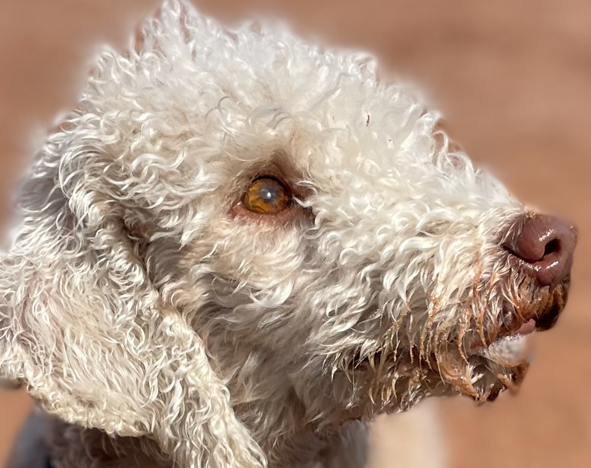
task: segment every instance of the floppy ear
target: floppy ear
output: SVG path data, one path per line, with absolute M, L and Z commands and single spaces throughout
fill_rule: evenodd
M 25 218 L 15 243 L 0 264 L 0 377 L 24 383 L 29 392 L 48 411 L 69 422 L 123 436 L 151 436 L 182 467 L 218 466 L 223 467 L 256 467 L 264 464 L 261 451 L 231 409 L 228 391 L 211 368 L 203 342 L 176 311 L 162 308 L 158 293 L 152 286 L 125 230 L 107 200 L 84 184 L 92 176 L 83 169 L 77 174 L 58 173 L 59 162 L 45 153 L 22 192 Z M 81 168 L 101 157 L 87 146 L 83 152 L 74 156 Z M 74 186 L 70 197 L 65 197 L 64 188 L 58 181 L 67 177 Z M 74 142 L 61 141 L 66 150 Z
M 228 390 L 211 367 L 203 342 L 179 312 L 163 305 L 159 293 L 150 282 L 140 253 L 124 223 L 123 212 L 135 208 L 108 176 L 114 158 L 105 151 L 106 136 L 94 110 L 86 113 L 78 111 L 61 130 L 51 137 L 28 178 L 21 195 L 22 223 L 10 251 L 0 259 L 0 377 L 24 383 L 30 394 L 48 411 L 71 423 L 101 429 L 112 435 L 153 437 L 180 467 L 257 467 L 265 465 L 264 455 L 233 411 Z M 174 2 L 165 7 L 167 15 L 179 15 L 180 7 Z
M 258 447 L 232 410 L 227 389 L 212 370 L 202 341 L 177 312 L 163 308 L 120 221 L 103 210 L 110 204 L 79 181 L 71 198 L 66 198 L 58 179 L 74 174 L 57 174 L 58 161 L 45 154 L 24 189 L 25 218 L 16 242 L 0 262 L 0 376 L 26 384 L 29 393 L 48 411 L 69 422 L 123 436 L 151 436 L 182 467 L 218 466 L 229 467 L 262 467 L 263 458 Z M 87 149 L 76 157 L 80 160 L 98 155 Z

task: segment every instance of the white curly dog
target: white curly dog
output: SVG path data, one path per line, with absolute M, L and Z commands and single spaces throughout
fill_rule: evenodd
M 144 26 L 140 38 L 125 56 L 105 48 L 76 108 L 51 135 L 32 166 L 20 195 L 21 224 L 0 268 L 0 376 L 23 384 L 45 412 L 43 438 L 50 465 L 56 468 L 159 467 L 226 468 L 363 466 L 366 455 L 366 423 L 378 414 L 408 410 L 426 396 L 464 394 L 483 402 L 520 383 L 527 367 L 526 334 L 552 327 L 565 304 L 577 231 L 553 218 L 535 214 L 509 195 L 500 182 L 473 167 L 437 127 L 438 115 L 427 111 L 404 87 L 383 85 L 376 78 L 374 61 L 363 54 L 343 53 L 305 44 L 282 30 L 250 26 L 231 31 L 197 14 L 190 5 L 172 0 Z M 429 466 L 440 466 L 434 454 Z

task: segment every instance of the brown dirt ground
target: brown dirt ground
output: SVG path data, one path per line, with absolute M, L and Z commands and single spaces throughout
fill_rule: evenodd
M 297 2 L 266 0 L 198 0 L 201 10 L 231 22 L 260 13 L 287 19 L 298 32 L 309 38 L 321 37 L 326 42 L 370 50 L 380 57 L 384 76 L 395 71 L 405 79 L 413 79 L 429 90 L 429 97 L 448 117 L 451 133 L 474 159 L 500 176 L 517 196 L 533 205 L 575 221 L 580 231 L 571 301 L 561 322 L 552 332 L 538 336 L 537 359 L 518 397 L 502 397 L 496 404 L 479 407 L 464 399 L 451 399 L 439 403 L 445 420 L 451 467 L 591 467 L 591 358 L 591 316 L 588 312 L 591 248 L 591 188 L 586 171 L 591 170 L 591 3 L 586 0 L 500 0 L 493 2 L 466 0 L 373 0 L 359 1 L 301 0 Z M 0 223 L 11 209 L 10 194 L 25 162 L 58 112 L 72 106 L 95 44 L 108 41 L 122 46 L 133 23 L 156 6 L 159 0 L 12 0 L 0 0 Z M 21 393 L 0 393 L 0 467 L 16 431 L 29 409 L 28 399 Z M 386 436 L 381 451 L 388 453 Z M 395 460 L 394 453 L 383 460 Z

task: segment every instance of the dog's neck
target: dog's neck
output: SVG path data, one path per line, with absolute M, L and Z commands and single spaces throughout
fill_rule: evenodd
M 146 437 L 135 438 L 131 437 L 111 437 L 98 429 L 87 429 L 66 423 L 56 418 L 44 415 L 46 431 L 44 435 L 47 457 L 52 466 L 62 468 L 86 468 L 90 467 L 111 468 L 173 468 L 173 462 L 169 457 L 162 453 L 155 441 Z M 298 435 L 293 434 L 276 439 L 263 441 L 263 445 L 268 449 L 269 468 L 302 468 L 321 466 L 363 466 L 367 456 L 367 434 L 368 426 L 362 423 L 355 422 L 347 424 L 329 435 L 319 436 L 304 430 Z M 342 460 L 338 465 L 331 465 L 323 462 L 336 459 Z M 20 468 L 20 464 L 13 467 Z

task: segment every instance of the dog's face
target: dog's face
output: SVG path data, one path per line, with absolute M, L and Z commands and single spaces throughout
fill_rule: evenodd
M 377 83 L 371 62 L 357 55 L 326 52 L 299 42 L 288 34 L 246 29 L 231 33 L 174 6 L 165 8 L 160 19 L 147 25 L 141 45 L 127 56 L 105 51 L 75 113 L 51 139 L 25 190 L 29 239 L 42 218 L 47 230 L 58 229 L 53 241 L 80 276 L 83 270 L 109 299 L 93 319 L 71 315 L 72 340 L 63 339 L 63 355 L 92 335 L 99 347 L 122 342 L 139 349 L 164 318 L 182 321 L 204 343 L 214 375 L 229 388 L 233 408 L 254 434 L 287 433 L 295 420 L 318 427 L 412 406 L 424 396 L 463 393 L 484 401 L 519 381 L 527 365 L 521 336 L 536 326 L 547 328 L 564 305 L 575 238 L 571 230 L 550 219 L 535 217 L 490 176 L 475 169 L 464 154 L 452 151 L 444 133 L 437 129 L 437 115 L 426 111 L 405 89 Z M 104 314 L 117 316 L 116 301 L 127 304 L 137 299 L 154 313 L 128 316 L 143 332 L 126 333 L 128 322 L 111 319 L 103 329 Z M 153 346 L 173 361 L 187 330 Z M 125 367 L 143 367 L 145 357 L 126 348 Z M 99 285 L 104 269 L 122 281 Z M 59 302 L 81 300 L 65 294 Z

